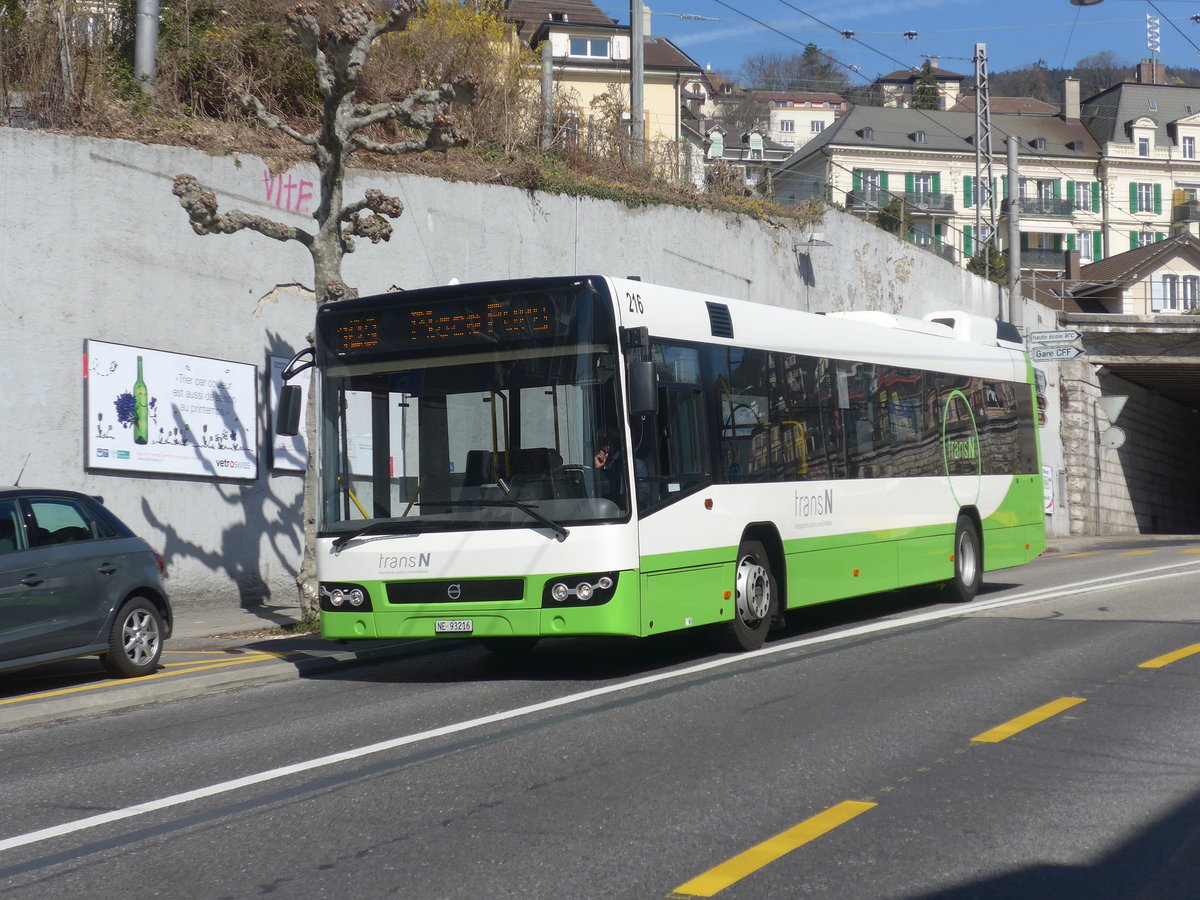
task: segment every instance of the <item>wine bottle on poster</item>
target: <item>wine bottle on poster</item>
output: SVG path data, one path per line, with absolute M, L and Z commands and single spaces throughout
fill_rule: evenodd
M 148 393 L 146 385 L 143 379 L 143 356 L 137 356 L 137 379 L 133 387 L 134 405 L 133 427 L 135 443 L 141 445 L 148 444 Z

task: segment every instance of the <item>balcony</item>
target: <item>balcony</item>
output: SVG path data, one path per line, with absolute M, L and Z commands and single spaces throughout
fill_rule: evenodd
M 910 214 L 951 215 L 955 212 L 954 194 L 917 191 L 909 192 L 892 192 L 874 188 L 851 191 L 847 193 L 847 206 L 852 212 L 863 213 L 875 212 L 895 199 L 901 200 Z
M 1200 200 L 1188 200 L 1173 207 L 1172 220 L 1175 222 L 1193 222 L 1200 221 Z
M 1063 250 L 1041 249 L 1026 249 L 1020 251 L 1021 267 L 1024 270 L 1028 269 L 1058 271 L 1065 271 L 1065 254 Z
M 908 209 L 914 213 L 923 213 L 939 215 L 952 215 L 955 211 L 954 195 L 945 193 L 921 192 L 906 192 L 900 196 Z
M 1020 217 L 1051 218 L 1062 218 L 1069 219 L 1073 217 L 1075 210 L 1074 201 L 1067 199 L 1045 198 L 1020 198 L 1018 208 Z

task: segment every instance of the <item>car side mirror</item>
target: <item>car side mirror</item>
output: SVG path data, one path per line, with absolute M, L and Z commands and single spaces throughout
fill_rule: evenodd
M 299 432 L 302 410 L 302 390 L 300 386 L 295 384 L 284 384 L 281 389 L 276 425 L 276 433 L 282 436 L 296 436 Z
M 654 415 L 658 410 L 657 370 L 654 361 L 633 361 L 628 364 L 628 406 L 630 415 Z

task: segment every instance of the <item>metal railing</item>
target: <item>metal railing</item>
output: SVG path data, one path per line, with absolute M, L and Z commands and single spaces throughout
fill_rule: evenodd
M 1052 198 L 1022 198 L 1018 201 L 1019 215 L 1024 216 L 1047 218 L 1070 218 L 1074 216 L 1075 209 L 1073 200 Z
M 892 192 L 877 188 L 854 190 L 847 193 L 847 207 L 853 212 L 863 213 L 876 212 L 895 199 L 899 199 L 911 214 L 927 213 L 932 214 L 953 214 L 955 210 L 954 194 L 917 191 L 907 192 Z
M 1028 269 L 1065 271 L 1065 252 L 1060 250 L 1036 249 L 1024 249 L 1020 251 L 1021 269 Z
M 1188 200 L 1173 207 L 1173 211 L 1172 218 L 1174 222 L 1185 222 L 1200 221 L 1200 200 Z

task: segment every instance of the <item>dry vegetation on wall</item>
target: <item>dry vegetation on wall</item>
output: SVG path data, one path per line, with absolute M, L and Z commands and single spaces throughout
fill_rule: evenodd
M 298 0 L 162 0 L 157 80 L 153 92 L 143 91 L 133 72 L 135 0 L 0 0 L 0 123 L 191 147 L 215 153 L 248 153 L 262 156 L 278 167 L 307 160 L 303 148 L 276 131 L 264 129 L 233 97 L 246 90 L 299 131 L 315 131 L 321 109 L 313 69 L 287 29 L 286 17 Z M 501 0 L 428 0 L 422 14 L 406 31 L 378 40 L 366 67 L 359 99 L 365 103 L 399 99 L 418 86 L 449 81 L 468 72 L 478 79 L 477 103 L 458 118 L 470 144 L 449 154 L 390 157 L 364 153 L 355 156 L 356 166 L 645 204 L 660 203 L 729 210 L 757 217 L 813 221 L 821 215 L 818 205 L 781 209 L 764 196 L 748 196 L 736 179 L 711 180 L 704 193 L 693 187 L 693 158 L 687 145 L 651 144 L 644 163 L 636 163 L 626 138 L 618 134 L 624 97 L 615 85 L 581 132 L 578 120 L 556 119 L 550 148 L 543 149 L 538 61 L 531 49 L 517 45 L 503 19 Z M 381 125 L 378 140 L 393 141 L 406 137 L 395 125 Z M 331 16 L 333 0 L 316 4 Z

